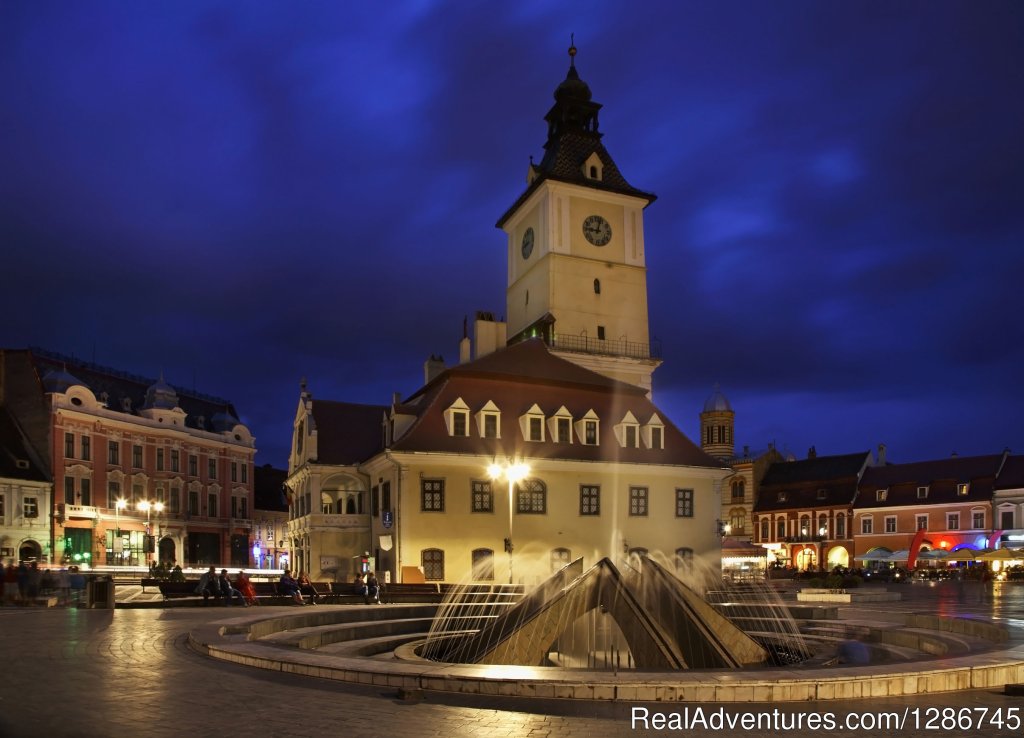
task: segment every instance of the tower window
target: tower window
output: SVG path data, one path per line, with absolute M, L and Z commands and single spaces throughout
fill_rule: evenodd
M 601 294 L 601 287 L 600 280 L 595 278 L 594 281 L 594 293 L 597 294 Z

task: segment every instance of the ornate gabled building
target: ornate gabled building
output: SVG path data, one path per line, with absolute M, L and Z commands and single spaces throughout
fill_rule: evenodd
M 806 460 L 773 462 L 762 480 L 754 511 L 755 542 L 768 549 L 776 561 L 803 570 L 819 570 L 854 566 L 854 531 L 851 523 L 854 503 L 861 478 L 875 461 L 871 452 L 829 456 L 817 456 L 813 449 Z
M 69 357 L 34 349 L 0 351 L 0 397 L 39 452 L 56 488 L 51 506 L 40 512 L 48 527 L 48 544 L 42 557 L 49 563 L 144 565 L 155 560 L 195 565 L 249 566 L 254 439 L 228 401 L 167 384 L 163 379 L 148 379 Z
M 511 580 L 533 584 L 576 557 L 588 565 L 632 551 L 660 552 L 672 566 L 689 567 L 698 554 L 717 570 L 720 546 L 716 525 L 726 468 L 689 440 L 650 400 L 651 374 L 660 362 L 649 335 L 642 211 L 655 197 L 629 185 L 608 153 L 598 130 L 598 105 L 571 62 L 567 78 L 556 88 L 543 160 L 529 167 L 527 187 L 497 223 L 508 235 L 507 324 L 480 312 L 474 326 L 475 348 L 465 328 L 459 365 L 447 369 L 436 356 L 425 362 L 425 385 L 403 401 L 397 395 L 389 408 L 316 401 L 303 389 L 293 427 L 294 438 L 288 485 L 292 491 L 289 531 L 296 556 L 314 577 L 349 578 L 367 553 L 389 578 L 441 580 Z
M 396 578 L 418 569 L 429 580 L 501 580 L 515 558 L 514 580 L 535 583 L 574 558 L 583 557 L 587 565 L 631 551 L 661 552 L 669 562 L 688 567 L 696 555 L 717 567 L 719 542 L 715 526 L 721 482 L 729 472 L 690 441 L 648 399 L 644 390 L 586 370 L 555 355 L 541 340 L 522 341 L 441 373 L 413 395 L 386 408 L 329 403 L 346 422 L 327 422 L 316 414 L 319 402 L 304 392 L 295 428 L 296 465 L 288 480 L 293 492 L 291 531 L 296 552 L 308 544 L 304 560 L 315 577 L 350 576 L 365 545 L 381 570 Z M 492 479 L 488 467 L 514 460 L 530 469 L 523 480 Z M 321 458 L 327 437 L 338 448 L 362 449 L 362 455 L 330 457 L 337 464 L 312 463 L 309 454 Z M 505 550 L 505 539 L 512 539 L 513 557 Z M 313 494 L 318 474 L 320 497 Z M 326 495 L 324 479 L 333 480 Z

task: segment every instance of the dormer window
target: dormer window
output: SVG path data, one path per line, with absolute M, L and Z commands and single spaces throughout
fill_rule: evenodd
M 599 445 L 599 419 L 595 412 L 591 409 L 579 420 L 575 424 L 575 429 L 577 437 L 582 444 L 587 445 Z
M 823 489 L 819 489 L 818 491 L 817 489 L 817 499 L 820 500 L 825 500 L 827 496 L 827 490 Z
M 927 486 L 917 486 L 917 499 L 925 499 L 928 497 L 929 487 Z
M 545 417 L 543 411 L 535 403 L 520 419 L 521 428 L 524 439 L 533 442 L 543 442 L 545 439 L 544 424 Z
M 777 501 L 780 502 L 786 502 L 787 500 L 787 493 L 783 491 L 779 491 L 777 497 Z
M 966 496 L 969 491 L 969 483 L 957 483 L 957 496 Z
M 596 152 L 590 155 L 583 164 L 582 169 L 584 176 L 588 179 L 598 181 L 603 180 L 603 163 Z
M 500 412 L 498 408 L 492 401 L 488 401 L 480 411 L 476 415 L 477 429 L 480 436 L 484 438 L 500 438 Z
M 654 414 L 642 428 L 641 435 L 644 445 L 649 449 L 664 449 L 664 425 L 657 414 Z
M 458 437 L 465 437 L 469 435 L 469 408 L 460 396 L 445 412 L 445 422 L 449 436 Z
M 628 448 L 635 448 L 639 447 L 639 422 L 631 412 L 627 411 L 620 423 L 613 428 L 617 439 L 621 447 Z
M 888 489 L 877 489 L 876 492 L 876 501 L 884 501 L 887 499 L 887 495 Z
M 572 443 L 572 414 L 562 405 L 547 421 L 547 431 L 551 440 L 558 443 Z

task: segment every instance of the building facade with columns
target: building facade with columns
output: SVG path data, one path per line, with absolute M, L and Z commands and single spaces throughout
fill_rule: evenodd
M 49 526 L 48 564 L 144 566 L 158 561 L 188 565 L 250 566 L 254 439 L 228 401 L 171 386 L 161 379 L 148 379 L 58 354 L 34 350 L 3 350 L 3 394 L 5 402 L 40 452 L 56 487 L 50 508 L 40 511 Z

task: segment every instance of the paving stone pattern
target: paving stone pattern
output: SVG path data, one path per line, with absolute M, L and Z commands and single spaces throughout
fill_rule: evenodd
M 719 735 L 764 737 L 766 731 L 655 731 L 631 730 L 629 718 L 633 705 L 501 698 L 470 698 L 430 694 L 419 700 L 401 701 L 392 689 L 366 688 L 223 663 L 200 656 L 186 645 L 189 630 L 234 614 L 222 608 L 129 609 L 103 610 L 0 608 L 0 662 L 5 666 L 0 685 L 0 738 L 102 738 L 194 736 L 284 738 L 294 736 L 369 736 L 385 738 L 525 736 L 533 738 L 552 736 Z M 956 707 L 1016 708 L 1024 712 L 1024 698 L 1007 696 L 993 689 L 902 698 L 779 705 L 782 712 L 834 712 L 841 716 L 850 711 Z M 904 603 L 901 608 L 945 612 L 955 607 L 967 615 L 993 615 L 1017 628 L 1024 626 L 1024 584 L 989 603 L 958 603 L 957 598 Z M 1022 735 L 1022 731 L 997 731 L 985 725 L 971 730 L 916 730 L 886 731 L 894 737 Z M 877 731 L 780 731 L 779 736 L 872 736 Z M 708 712 L 724 708 L 727 713 L 772 711 L 773 705 L 703 705 Z M 640 705 L 654 711 L 671 712 L 699 706 L 664 703 Z

